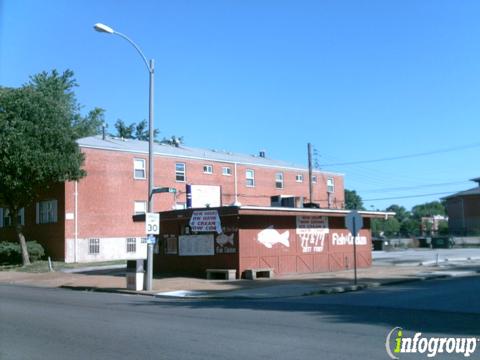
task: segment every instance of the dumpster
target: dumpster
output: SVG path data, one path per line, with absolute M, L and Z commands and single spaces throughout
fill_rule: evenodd
M 417 239 L 419 243 L 419 247 L 422 248 L 429 248 L 431 244 L 431 238 L 424 237 L 420 237 Z
M 431 242 L 432 249 L 433 248 L 452 248 L 454 244 L 454 240 L 448 237 L 444 236 L 442 237 L 432 237 Z
M 144 259 L 137 259 L 135 260 L 127 260 L 126 283 L 127 289 L 134 290 L 138 291 L 143 290 L 144 282 Z
M 385 250 L 385 248 L 389 247 L 390 243 L 389 240 L 386 239 L 381 237 L 374 237 L 376 238 L 372 238 L 372 243 L 374 252 L 375 251 L 380 251 Z

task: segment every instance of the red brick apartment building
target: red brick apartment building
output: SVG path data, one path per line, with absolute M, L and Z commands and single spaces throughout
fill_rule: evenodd
M 118 259 L 132 259 L 146 256 L 144 223 L 132 221 L 132 215 L 146 212 L 147 186 L 148 141 L 128 140 L 97 136 L 79 139 L 78 143 L 85 156 L 84 168 L 88 175 L 79 181 L 57 184 L 42 194 L 34 206 L 22 210 L 19 215 L 27 240 L 36 240 L 44 245 L 48 254 L 54 259 L 69 262 L 100 261 Z M 263 153 L 256 155 L 236 154 L 221 150 L 193 148 L 181 145 L 154 144 L 154 186 L 175 188 L 177 193 L 162 193 L 153 195 L 154 211 L 161 211 L 184 208 L 187 202 L 186 185 L 212 185 L 220 187 L 220 205 L 236 205 L 271 206 L 271 196 L 279 195 L 301 197 L 308 201 L 309 197 L 308 169 L 285 162 L 270 159 Z M 344 207 L 344 175 L 320 171 L 313 171 L 313 202 L 318 203 L 321 208 L 340 209 Z M 14 240 L 15 234 L 10 225 L 8 210 L 0 208 L 0 240 Z

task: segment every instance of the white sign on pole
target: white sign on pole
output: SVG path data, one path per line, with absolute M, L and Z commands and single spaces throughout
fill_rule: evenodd
M 193 232 L 213 232 L 222 233 L 221 221 L 217 210 L 198 210 L 193 212 L 192 216 L 189 222 L 190 227 Z
M 353 210 L 346 216 L 345 220 L 345 224 L 347 228 L 351 232 L 354 237 L 358 235 L 358 233 L 363 226 L 363 220 L 361 216 L 358 212 L 357 210 Z
M 157 234 L 157 236 L 160 232 L 160 218 L 158 213 L 146 213 L 146 219 L 145 223 L 146 227 L 146 234 Z

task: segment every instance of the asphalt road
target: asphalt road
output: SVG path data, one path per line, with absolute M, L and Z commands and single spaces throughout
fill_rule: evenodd
M 480 336 L 480 277 L 463 278 L 420 282 L 374 289 L 361 292 L 285 299 L 255 300 L 168 300 L 139 296 L 84 292 L 77 292 L 69 290 L 0 285 L 0 359 L 209 359 L 387 359 L 385 340 L 387 333 L 395 326 L 401 326 L 406 331 L 421 331 L 424 335 L 465 336 Z M 479 358 L 480 346 L 471 358 Z M 455 358 L 464 358 L 463 355 L 451 355 Z M 406 354 L 404 358 L 417 358 Z

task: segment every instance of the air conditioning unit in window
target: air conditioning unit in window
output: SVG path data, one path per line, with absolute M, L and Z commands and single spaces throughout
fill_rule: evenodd
M 299 208 L 303 207 L 304 198 L 303 197 L 299 197 L 282 195 L 278 195 L 276 196 L 271 196 L 271 206 L 274 207 L 282 207 Z

